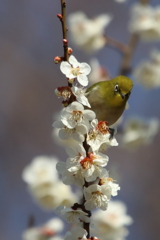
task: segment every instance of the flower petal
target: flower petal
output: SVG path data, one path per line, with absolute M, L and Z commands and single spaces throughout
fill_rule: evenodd
M 77 60 L 72 54 L 69 58 L 69 63 L 75 68 L 79 66 L 80 64 Z
M 81 63 L 80 68 L 80 72 L 86 75 L 88 75 L 91 71 L 91 67 L 86 63 Z
M 77 76 L 77 79 L 79 83 L 83 86 L 87 86 L 88 84 L 88 79 L 86 75 L 82 74 L 81 74 Z
M 61 70 L 63 74 L 68 74 L 71 70 L 71 66 L 68 62 L 64 61 L 62 61 L 60 65 L 60 70 Z

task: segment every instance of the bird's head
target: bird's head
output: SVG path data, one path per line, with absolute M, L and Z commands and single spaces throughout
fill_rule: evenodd
M 114 91 L 115 95 L 119 95 L 117 96 L 121 97 L 122 101 L 125 100 L 123 101 L 127 101 L 131 93 L 132 87 L 133 87 L 133 83 L 132 80 L 127 77 L 123 76 L 119 76 L 113 79 L 112 80 L 114 87 Z

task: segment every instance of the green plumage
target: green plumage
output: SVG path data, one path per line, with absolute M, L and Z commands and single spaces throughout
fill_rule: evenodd
M 86 95 L 91 106 L 91 108 L 96 114 L 97 119 L 100 121 L 107 121 L 109 124 L 109 126 L 115 123 L 120 117 L 125 109 L 126 103 L 130 95 L 133 85 L 133 81 L 128 78 L 124 76 L 119 76 L 111 80 L 106 81 L 98 82 L 94 84 L 87 90 Z

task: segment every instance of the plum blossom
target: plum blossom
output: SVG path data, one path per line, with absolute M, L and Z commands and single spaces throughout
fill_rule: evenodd
M 160 7 L 158 6 L 155 8 L 151 6 L 148 4 L 142 4 L 138 3 L 134 5 L 133 5 L 131 13 L 131 20 L 129 26 L 129 28 L 130 32 L 139 34 L 140 37 L 144 40 L 150 41 L 155 40 L 160 40 Z
M 142 61 L 134 70 L 133 72 L 134 76 L 138 83 L 139 83 L 144 87 L 148 89 L 155 88 L 156 88 L 160 87 L 160 53 L 159 51 L 154 49 L 155 50 L 152 50 L 150 54 L 151 58 L 151 60 L 146 61 Z
M 91 127 L 87 135 L 87 142 L 91 147 L 92 150 L 95 151 L 99 150 L 102 144 L 105 144 L 105 149 L 110 146 L 117 146 L 118 144 L 114 136 L 112 138 L 111 136 L 107 122 L 103 121 L 99 121 L 99 123 L 97 119 L 93 119 L 91 123 Z M 104 148 L 104 145 L 103 146 Z
M 128 214 L 127 216 L 127 211 L 126 207 L 124 203 L 120 201 L 113 201 L 111 200 L 108 205 L 108 207 L 107 211 L 105 211 L 97 210 L 97 211 L 93 213 L 93 220 L 99 231 L 94 230 L 94 233 L 97 234 L 99 233 L 99 238 L 102 240 L 115 240 L 117 239 L 124 240 L 127 235 L 128 235 L 128 231 L 126 227 L 127 226 L 131 224 L 132 224 L 133 220 L 132 219 Z
M 45 156 L 41 155 L 43 156 L 38 156 L 33 159 L 31 163 L 32 164 L 27 165 L 23 171 L 22 176 L 23 180 L 29 185 L 34 187 L 35 186 L 42 184 L 44 184 L 50 182 L 54 182 L 58 180 L 58 174 L 55 170 L 55 167 L 58 161 L 58 159 L 57 158 L 53 156 L 49 157 L 44 155 Z
M 69 58 L 68 62 L 66 61 L 62 61 L 60 65 L 60 70 L 61 70 L 63 74 L 65 74 L 67 78 L 72 79 L 77 78 L 77 81 L 83 86 L 87 86 L 88 84 L 88 79 L 87 75 L 89 74 L 91 70 L 90 66 L 86 63 L 79 63 L 76 58 L 72 55 Z
M 61 115 L 61 120 L 64 125 L 71 129 L 75 128 L 78 125 L 84 124 L 88 129 L 89 127 L 89 121 L 93 120 L 95 117 L 95 113 L 91 110 L 84 110 L 84 109 L 83 105 L 77 102 L 72 102 L 69 106 L 63 109 L 62 108 Z
M 27 183 L 28 187 L 28 189 L 31 194 L 41 207 L 47 209 L 53 209 L 59 205 L 61 204 L 65 204 L 67 206 L 71 204 L 73 204 L 76 199 L 76 197 L 73 193 L 70 186 L 67 186 L 62 183 L 59 178 L 56 169 L 56 165 L 58 161 L 59 160 L 54 157 L 43 156 L 39 156 L 35 158 L 34 158 L 32 162 L 23 170 L 22 176 L 23 180 Z M 59 191 L 63 192 L 65 194 L 57 194 L 57 189 L 58 187 Z
M 78 102 L 90 108 L 91 108 L 90 104 L 89 104 L 88 100 L 85 96 L 86 89 L 82 88 L 78 88 L 77 86 L 74 86 L 71 88 L 74 95 L 75 95 Z
M 92 52 L 99 50 L 105 46 L 106 42 L 105 38 L 103 37 L 104 33 L 105 27 L 109 24 L 112 19 L 111 15 L 107 14 L 102 14 L 92 19 L 88 19 L 86 15 L 82 12 L 79 12 L 81 11 L 70 14 L 68 18 L 69 26 L 71 37 L 71 39 L 75 45 L 76 46 L 81 49 L 85 51 Z
M 75 126 L 75 128 L 69 128 L 66 126 L 60 121 L 55 121 L 52 126 L 59 129 L 58 133 L 58 137 L 59 135 L 60 139 L 65 140 L 72 138 L 77 141 L 79 142 L 83 142 L 85 138 L 84 139 L 84 134 L 88 133 L 87 132 L 87 129 L 85 125 L 82 124 L 80 125 Z
M 105 185 L 110 187 L 111 189 L 111 195 L 113 196 L 117 196 L 118 193 L 116 192 L 121 189 L 120 188 L 119 184 L 115 183 L 113 179 L 105 176 L 106 177 L 101 178 L 99 182 L 100 185 Z
M 88 210 L 92 210 L 96 208 L 99 208 L 103 210 L 106 210 L 108 205 L 108 201 L 110 200 L 111 196 L 111 188 L 107 185 L 102 185 L 102 186 L 95 184 L 91 185 L 88 188 L 84 187 L 84 195 L 86 200 L 85 204 L 85 208 Z
M 86 230 L 80 227 L 76 227 L 71 230 L 72 231 L 67 232 L 64 238 L 64 240 L 87 240 L 87 234 L 88 234 Z
M 29 228 L 23 232 L 22 239 L 25 240 L 36 240 L 49 239 L 47 238 L 54 240 L 60 240 L 62 238 L 59 234 L 63 231 L 64 227 L 64 225 L 62 221 L 58 218 L 54 218 L 50 220 L 45 224 L 43 225 L 42 226 Z
M 76 169 L 78 170 L 73 172 L 68 170 L 76 163 L 80 161 L 86 157 L 86 152 L 84 148 L 81 144 L 78 144 L 73 147 L 75 148 L 66 148 L 67 154 L 68 152 L 69 157 L 66 162 L 67 163 L 62 162 L 58 162 L 56 166 L 57 170 L 62 176 L 62 180 L 64 184 L 68 185 L 72 184 L 76 184 L 77 186 L 82 187 L 84 184 L 84 178 L 81 172 L 81 169 Z
M 154 137 L 158 132 L 160 127 L 160 123 L 158 119 L 154 118 L 147 120 L 149 119 L 144 119 L 137 117 L 132 117 L 125 123 L 124 128 L 124 132 L 122 140 L 123 142 L 123 146 L 128 148 L 131 149 L 135 149 L 143 145 L 147 145 L 151 143 L 152 142 Z
M 108 156 L 105 155 L 101 153 L 95 154 L 91 153 L 90 152 L 86 158 L 86 156 L 82 159 L 79 161 L 75 163 L 70 167 L 68 169 L 69 172 L 72 172 L 73 176 L 78 172 L 80 172 L 83 177 L 87 182 L 91 182 L 95 180 L 96 180 L 97 177 L 101 177 L 102 176 L 107 175 L 107 170 L 104 168 L 107 164 L 108 160 Z
M 56 209 L 56 213 L 58 214 L 64 219 L 68 222 L 71 223 L 89 222 L 90 222 L 90 218 L 86 215 L 89 215 L 85 212 L 84 212 L 79 208 L 74 207 L 70 208 L 66 208 L 65 206 L 60 206 Z

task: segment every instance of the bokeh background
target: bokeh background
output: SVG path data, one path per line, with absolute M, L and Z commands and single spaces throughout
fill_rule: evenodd
M 59 66 L 53 63 L 53 56 L 63 55 L 61 25 L 55 14 L 60 13 L 60 1 L 52 0 L 0 0 L 0 45 L 1 49 L 0 60 L 0 153 L 0 239 L 7 240 L 11 239 L 16 240 L 22 239 L 22 232 L 26 229 L 29 215 L 34 214 L 37 225 L 43 223 L 53 216 L 53 212 L 46 212 L 38 207 L 27 191 L 25 183 L 22 181 L 21 174 L 25 166 L 30 163 L 33 157 L 41 154 L 58 156 L 59 159 L 66 160 L 66 152 L 56 145 L 52 138 L 52 126 L 54 113 L 61 109 L 61 101 L 55 96 L 54 91 L 56 87 L 65 85 L 65 77 L 60 73 Z M 159 206 L 160 198 L 160 154 L 159 152 L 160 132 L 155 138 L 152 145 L 142 147 L 134 152 L 130 152 L 117 147 L 109 150 L 110 164 L 114 164 L 116 170 L 119 174 L 119 178 L 121 190 L 116 198 L 122 200 L 127 204 L 128 212 L 134 219 L 134 224 L 129 228 L 130 234 L 127 238 L 129 240 L 146 240 L 155 239 L 159 236 L 160 216 L 160 210 Z M 109 13 L 113 14 L 114 18 L 106 30 L 107 35 L 114 38 L 122 42 L 127 43 L 129 38 L 128 28 L 129 10 L 131 5 L 136 0 L 129 0 L 124 4 L 119 4 L 112 0 L 94 0 L 90 1 L 82 0 L 67 0 L 67 8 L 68 14 L 75 11 L 83 10 L 90 18 L 102 13 Z M 135 84 L 130 100 L 130 108 L 124 115 L 125 118 L 133 114 L 145 117 L 160 117 L 160 89 L 146 90 L 138 84 Z M 110 48 L 106 48 L 94 55 L 99 59 L 100 63 L 110 71 L 112 76 L 117 76 L 122 56 L 116 51 Z M 149 57 L 150 50 L 154 47 L 160 48 L 160 44 L 148 43 L 142 43 L 140 42 L 133 57 L 133 67 L 141 60 Z M 74 54 L 79 61 L 88 62 L 92 57 L 74 48 Z M 159 4 L 159 0 L 153 0 L 150 2 L 154 5 Z

